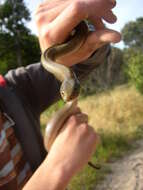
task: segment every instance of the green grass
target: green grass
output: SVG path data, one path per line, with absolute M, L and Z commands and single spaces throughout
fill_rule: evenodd
M 143 98 L 134 88 L 126 86 L 121 86 L 105 93 L 98 95 L 94 95 L 80 100 L 79 105 L 83 112 L 86 112 L 89 116 L 89 122 L 101 136 L 101 141 L 97 148 L 96 152 L 92 158 L 93 163 L 101 165 L 101 170 L 95 170 L 87 166 L 73 178 L 68 188 L 71 190 L 93 190 L 98 182 L 103 179 L 106 174 L 110 172 L 110 168 L 108 163 L 109 163 L 121 157 L 128 151 L 133 150 L 131 149 L 135 147 L 133 142 L 143 137 Z M 50 115 L 62 106 L 63 106 L 63 102 L 59 102 L 59 103 L 53 106 L 47 111 L 42 115 L 41 120 L 42 125 L 45 126 Z
M 47 123 L 50 118 L 56 111 L 57 110 L 61 108 L 64 104 L 65 103 L 61 100 L 59 101 L 46 110 L 41 116 L 41 128 L 43 133 L 45 128 L 45 127 Z

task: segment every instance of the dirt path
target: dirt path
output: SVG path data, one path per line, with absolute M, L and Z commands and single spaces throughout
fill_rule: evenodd
M 98 185 L 95 189 L 96 190 L 143 190 L 143 140 L 138 142 L 137 141 L 138 148 L 137 148 L 126 156 L 120 160 L 112 164 L 111 165 L 111 170 L 112 170 L 111 174 L 107 175 L 107 176 L 103 182 L 102 180 L 102 184 Z

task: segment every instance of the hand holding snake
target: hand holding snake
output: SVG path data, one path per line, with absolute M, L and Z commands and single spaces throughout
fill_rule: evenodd
M 56 44 L 62 44 L 67 38 L 72 30 L 83 20 L 88 16 L 89 20 L 93 23 L 97 30 L 93 32 L 88 33 L 87 37 L 78 50 L 74 51 L 71 53 L 66 52 L 64 56 L 59 55 L 56 58 L 56 62 L 60 63 L 63 65 L 70 66 L 74 64 L 78 63 L 86 59 L 95 51 L 105 43 L 109 43 L 111 42 L 115 43 L 120 41 L 120 35 L 118 32 L 105 28 L 103 24 L 102 19 L 103 19 L 110 23 L 114 23 L 116 20 L 116 16 L 113 14 L 111 9 L 115 6 L 116 2 L 113 0 L 83 0 L 84 1 L 76 0 L 77 1 L 69 0 L 65 1 L 59 0 L 47 0 L 38 7 L 36 14 L 36 19 L 39 36 L 39 39 L 42 52 L 44 52 L 48 47 L 52 47 Z M 45 55 L 45 59 L 48 52 L 49 56 L 49 49 Z M 55 59 L 55 58 L 50 55 L 52 59 L 50 61 Z M 69 77 L 71 72 L 68 73 Z M 61 81 L 60 77 L 57 78 Z M 64 88 L 67 85 L 63 85 Z M 76 91 L 78 93 L 78 87 Z M 86 144 L 85 140 L 83 144 Z
M 58 58 L 57 62 L 69 67 L 70 66 L 76 64 L 85 60 L 89 57 L 99 48 L 103 45 L 107 43 L 116 43 L 121 40 L 120 34 L 116 31 L 106 28 L 103 23 L 103 20 L 109 22 L 107 23 L 112 23 L 116 22 L 116 16 L 112 13 L 112 8 L 114 8 L 116 4 L 115 0 L 51 0 L 46 0 L 45 2 L 40 4 L 36 12 L 35 17 L 39 38 L 40 45 L 41 47 L 41 51 L 44 52 L 47 48 L 51 47 L 56 44 L 60 44 L 64 42 L 67 38 L 72 30 L 83 20 L 87 19 L 93 24 L 96 29 L 96 31 L 89 32 L 86 39 L 84 44 L 76 51 L 74 51 L 70 54 L 65 54 L 67 55 Z

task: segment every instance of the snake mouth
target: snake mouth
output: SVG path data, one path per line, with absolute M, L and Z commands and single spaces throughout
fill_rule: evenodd
M 60 91 L 61 96 L 64 101 L 65 102 L 70 101 L 76 98 L 77 98 L 78 94 L 79 96 L 80 90 L 80 84 L 78 80 L 69 79 L 69 80 L 64 81 L 61 86 Z

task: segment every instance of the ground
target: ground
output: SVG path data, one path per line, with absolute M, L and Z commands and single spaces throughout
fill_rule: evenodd
M 143 190 L 143 140 L 141 140 L 137 142 L 137 148 L 135 148 L 135 150 L 130 153 L 114 163 L 111 164 L 111 168 L 112 172 L 106 176 L 105 180 L 94 189 L 97 190 Z

